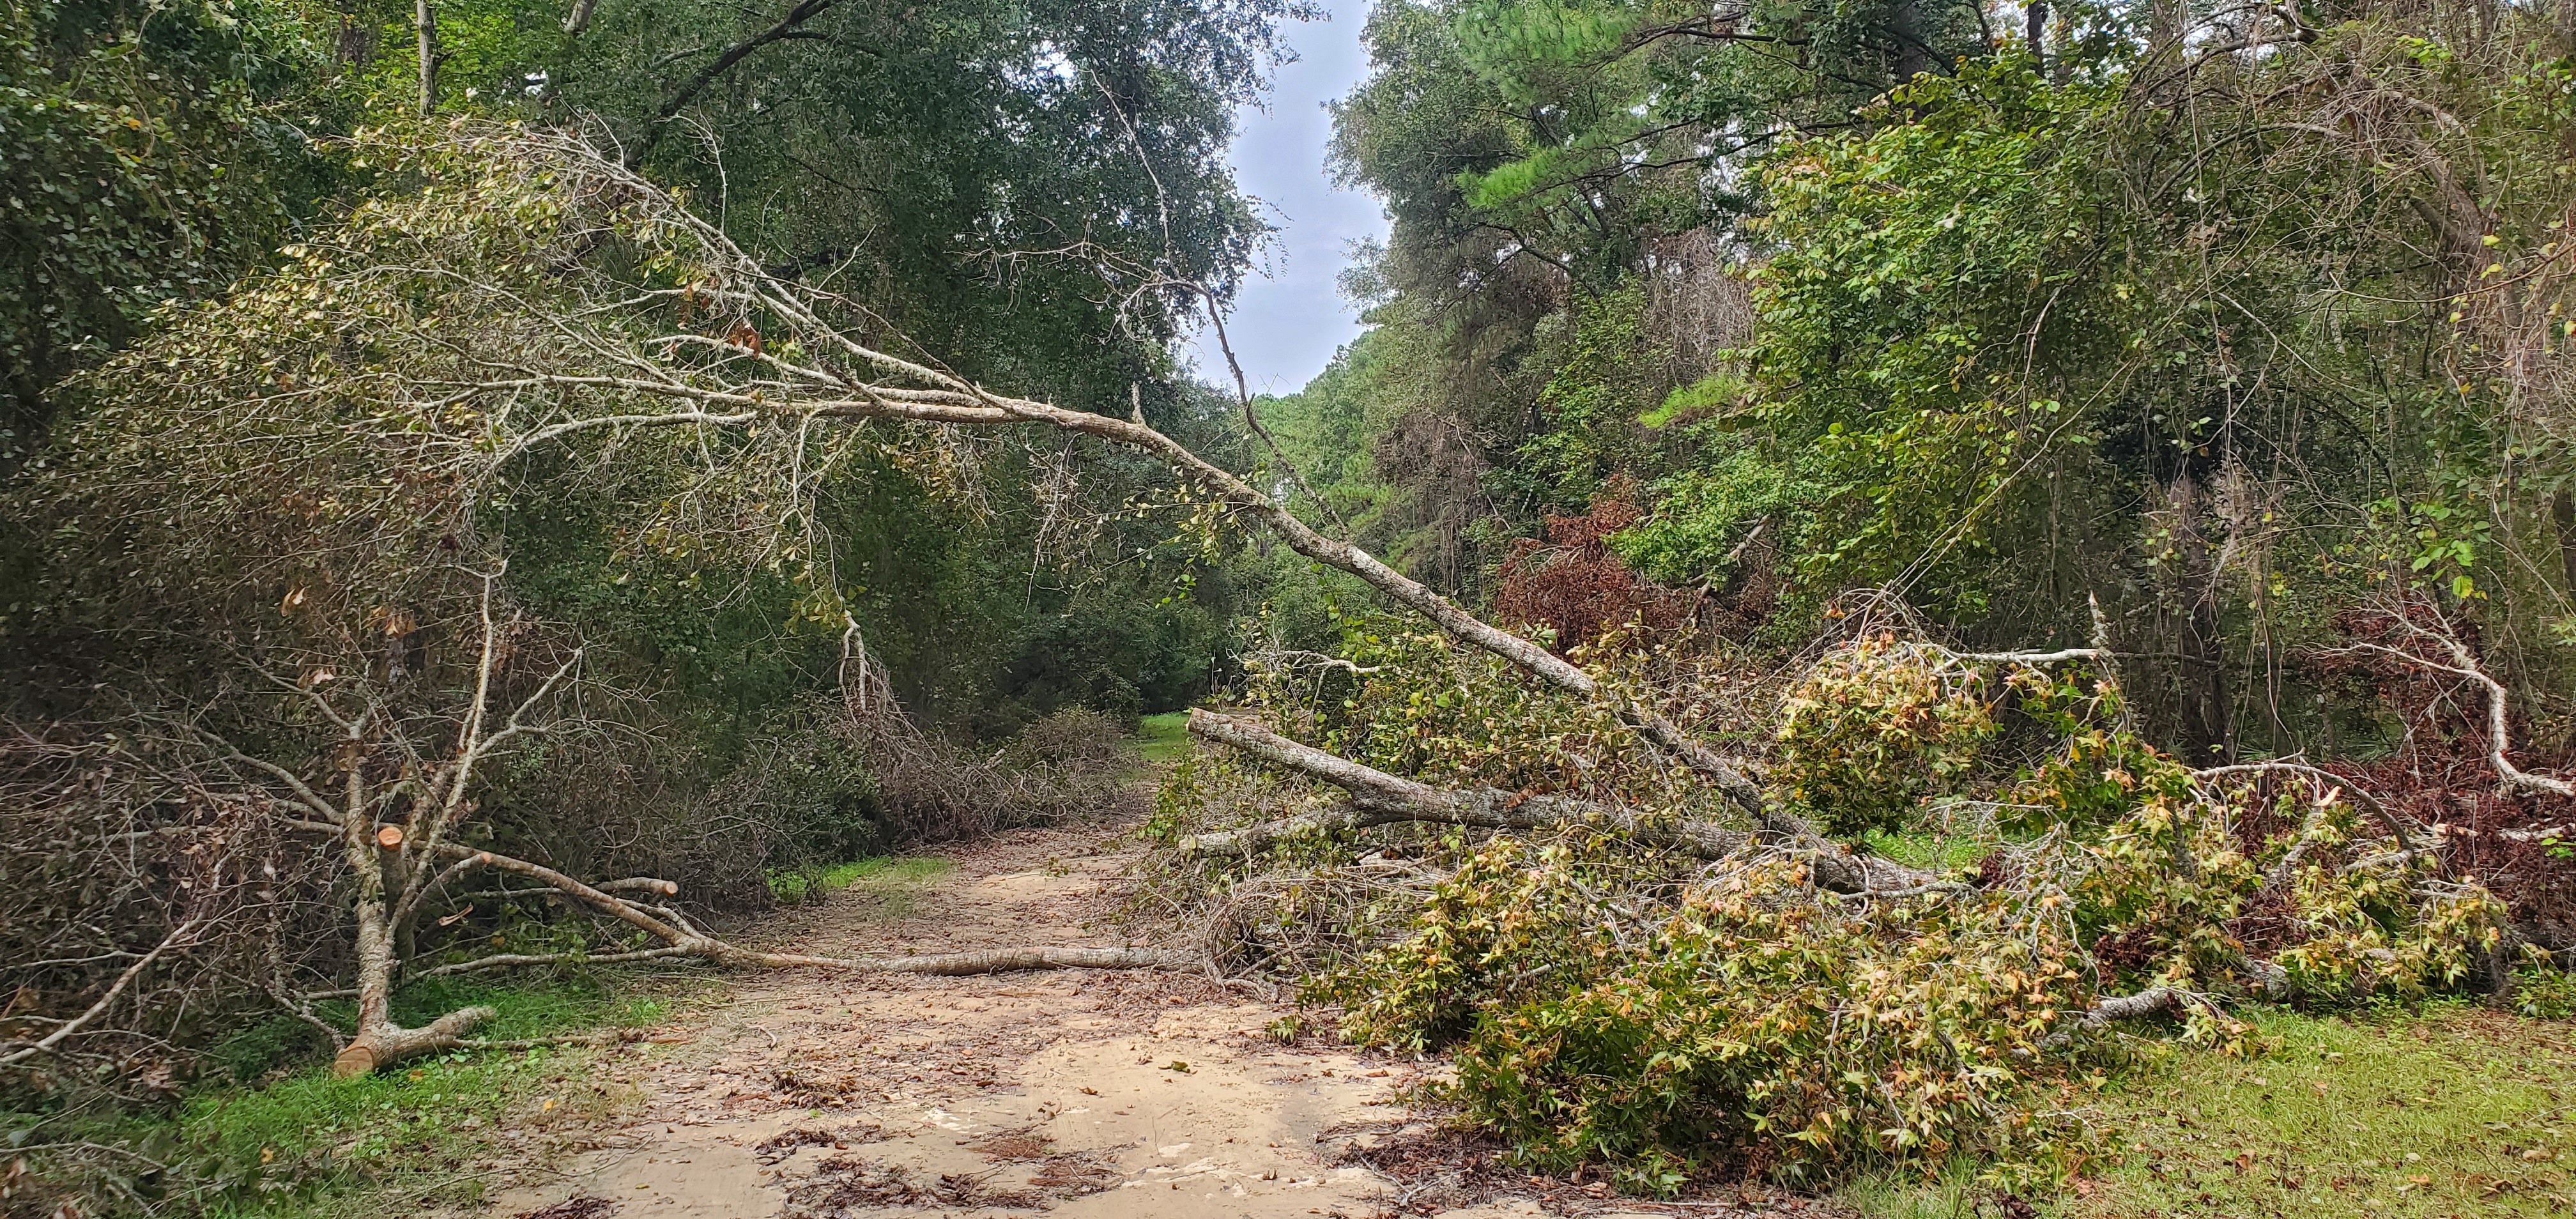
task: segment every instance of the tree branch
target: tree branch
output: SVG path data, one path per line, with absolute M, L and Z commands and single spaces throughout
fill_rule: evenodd
M 135 979 L 166 952 L 175 947 L 184 948 L 190 945 L 196 932 L 203 926 L 202 920 L 191 919 L 173 930 L 157 945 L 127 967 L 92 1005 L 78 1016 L 66 1021 L 45 1037 L 0 1057 L 0 1067 L 7 1067 L 51 1050 L 104 1014 Z
M 2576 786 L 2556 778 L 2524 771 L 2515 766 L 2508 757 L 2508 692 L 2505 686 L 2483 670 L 2465 646 L 2449 635 L 2415 628 L 2413 633 L 2445 645 L 2455 663 L 2447 665 L 2407 651 L 2367 641 L 2354 642 L 2353 648 L 2385 654 L 2421 667 L 2466 678 L 2484 687 L 2488 696 L 2488 761 L 2507 784 L 2538 793 L 2563 797 L 2576 797 Z
M 1446 791 L 1395 776 L 1288 739 L 1249 719 L 1192 710 L 1189 733 L 1349 792 L 1353 807 L 1193 837 L 1179 846 L 1188 853 L 1253 851 L 1292 834 L 1416 821 L 1511 829 L 1543 829 L 1587 824 L 1710 859 L 1727 857 L 1751 843 L 1753 835 L 1703 823 L 1659 824 L 1624 809 L 1554 796 L 1522 796 L 1489 788 L 1465 792 Z M 1811 855 L 1810 868 L 1819 887 L 1842 892 L 1878 894 L 1943 887 L 1937 876 L 1880 860 L 1860 857 L 1829 841 L 1792 839 L 1790 845 Z
M 762 47 L 787 37 L 801 25 L 831 8 L 838 0 L 801 0 L 779 22 L 751 38 L 728 48 L 681 86 L 666 96 L 642 133 L 626 150 L 622 163 L 629 171 L 638 166 L 658 141 L 669 121 L 711 83 L 740 61 Z

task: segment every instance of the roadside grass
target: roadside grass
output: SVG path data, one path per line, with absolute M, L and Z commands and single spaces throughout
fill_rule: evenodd
M 338 1219 L 422 1211 L 478 1201 L 497 1162 L 536 1164 L 639 1099 L 627 1089 L 605 1082 L 593 1066 L 602 1056 L 632 1051 L 591 1045 L 454 1051 L 351 1080 L 331 1077 L 327 1042 L 302 1022 L 280 1016 L 250 1025 L 210 1049 L 203 1077 L 168 1110 L 67 1130 L 41 1114 L 0 1113 L 0 1124 L 36 1136 L 29 1151 L 41 1161 L 44 1143 L 126 1147 L 136 1168 L 115 1173 L 130 1199 L 153 1212 L 272 1219 Z M 606 969 L 518 979 L 515 984 L 432 979 L 406 987 L 396 998 L 396 1018 L 414 1025 L 461 1006 L 487 1004 L 498 1013 L 477 1035 L 493 1040 L 530 1040 L 657 1025 L 678 1005 L 695 1001 L 714 988 L 706 975 L 630 974 Z
M 774 897 L 783 904 L 793 905 L 815 900 L 831 892 L 863 884 L 890 892 L 942 875 L 953 868 L 953 863 L 943 858 L 878 856 L 831 865 L 815 871 L 774 871 L 767 879 Z
M 1140 757 L 1149 764 L 1175 762 L 1185 756 L 1190 747 L 1186 729 L 1188 711 L 1143 716 L 1135 740 L 1135 747 Z
M 2138 1065 L 2112 1079 L 2090 1114 L 2110 1155 L 2052 1199 L 2036 1200 L 2038 1214 L 2056 1219 L 2139 1219 L 2146 1216 L 2297 1216 L 2301 1219 L 2405 1219 L 2459 1216 L 2539 1216 L 2576 1214 L 2576 1024 L 2519 1018 L 2452 1001 L 2345 1016 L 2316 1017 L 2283 1011 L 2254 1011 L 2248 1016 L 2272 1049 L 2248 1060 L 2177 1046 L 2151 1046 Z M 1972 1170 L 1956 1167 L 1936 1180 L 1869 1178 L 1844 1188 L 1841 1199 L 1874 1219 L 1924 1219 L 2005 1213 L 1995 1192 L 1975 1184 Z
M 873 904 L 879 917 L 890 919 L 906 917 L 917 907 L 919 886 L 954 869 L 953 861 L 937 857 L 873 857 L 829 866 L 818 871 L 774 872 L 768 880 L 774 896 L 784 905 L 797 905 L 815 901 L 837 890 L 854 890 Z

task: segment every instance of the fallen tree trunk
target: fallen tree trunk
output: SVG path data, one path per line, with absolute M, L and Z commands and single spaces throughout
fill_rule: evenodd
M 842 299 L 781 277 L 624 162 L 574 137 L 520 133 L 507 137 L 512 153 L 553 162 L 581 197 L 628 201 L 677 234 L 687 234 L 711 276 L 690 293 L 771 317 L 801 341 L 756 352 L 757 381 L 707 383 L 709 371 L 634 348 L 631 336 L 603 337 L 596 350 L 618 353 L 610 371 L 529 369 L 513 363 L 494 366 L 492 379 L 441 388 L 445 395 L 507 394 L 541 386 L 663 399 L 674 408 L 660 413 L 630 411 L 548 423 L 488 452 L 486 469 L 497 469 L 537 444 L 587 430 L 677 426 L 753 427 L 765 419 L 900 420 L 938 426 L 992 427 L 1035 424 L 1092 437 L 1149 455 L 1209 491 L 1308 559 L 1350 574 L 1391 600 L 1427 618 L 1451 638 L 1504 659 L 1540 682 L 1607 707 L 1645 739 L 1705 778 L 1754 819 L 1784 833 L 1814 837 L 1813 829 L 1787 812 L 1766 806 L 1760 790 L 1738 766 L 1646 702 L 1612 686 L 1525 636 L 1487 622 L 1360 548 L 1312 528 L 1275 497 L 1136 417 L 1122 418 L 998 393 L 941 366 L 891 354 L 830 319 Z
M 1753 835 L 1697 822 L 1668 827 L 1643 824 L 1634 815 L 1600 806 L 1542 796 L 1522 798 L 1492 788 L 1463 793 L 1439 793 L 1450 798 L 1445 804 L 1403 809 L 1344 807 L 1239 828 L 1185 837 L 1173 845 L 1185 855 L 1251 853 L 1299 836 L 1405 823 L 1433 823 L 1497 829 L 1544 830 L 1579 825 L 1600 827 L 1652 844 L 1680 849 L 1704 859 L 1721 859 L 1748 845 Z
M 1071 947 L 1033 946 L 882 958 L 849 958 L 779 953 L 747 949 L 654 916 L 641 907 L 546 866 L 480 849 L 441 843 L 437 852 L 471 866 L 488 867 L 522 876 L 663 939 L 666 947 L 614 953 L 503 954 L 433 967 L 424 975 L 443 975 L 489 968 L 562 963 L 600 963 L 694 957 L 725 964 L 836 969 L 870 973 L 911 973 L 950 976 L 1061 968 L 1126 969 L 1182 966 L 1191 961 L 1188 953 L 1133 947 Z M 625 883 L 642 889 L 648 882 L 666 896 L 677 891 L 675 883 L 638 877 Z M 337 828 L 309 820 L 289 824 L 316 832 L 337 833 Z
M 848 958 L 751 950 L 658 917 L 643 907 L 546 866 L 480 849 L 440 842 L 431 850 L 455 861 L 447 876 L 483 866 L 521 876 L 663 940 L 659 948 L 603 953 L 499 954 L 417 970 L 419 976 L 444 976 L 489 969 L 562 964 L 596 964 L 692 958 L 723 965 L 952 976 L 1067 968 L 1105 969 L 1186 968 L 1196 961 L 1188 952 L 1148 948 L 1027 946 L 884 958 Z M 466 1044 L 462 1034 L 492 1016 L 489 1008 L 466 1008 L 414 1030 L 381 1025 L 372 1036 L 355 1041 L 334 1061 L 335 1074 L 356 1076 L 406 1058 Z M 677 891 L 674 883 L 635 877 L 618 885 L 666 896 Z M 343 828 L 314 820 L 296 819 L 285 823 L 291 828 L 338 836 Z M 362 994 L 354 990 L 304 994 L 306 1000 Z
M 1710 859 L 1727 857 L 1753 843 L 1755 835 L 1705 823 L 1661 824 L 1616 807 L 1547 795 L 1527 796 L 1486 788 L 1463 792 L 1444 790 L 1388 774 L 1289 739 L 1252 720 L 1193 709 L 1188 728 L 1192 734 L 1349 792 L 1351 807 L 1185 839 L 1180 849 L 1194 853 L 1251 851 L 1293 834 L 1415 821 L 1507 829 L 1541 829 L 1587 824 Z M 1811 832 L 1783 833 L 1765 825 L 1790 847 L 1808 855 L 1812 878 L 1819 887 L 1838 892 L 1881 894 L 1925 892 L 1942 886 L 1933 874 L 1856 854 Z
M 2100 1031 L 2115 1022 L 2142 1018 L 2178 1011 L 2187 1007 L 2198 1007 L 2214 1017 L 2224 1017 L 2223 1011 L 2207 996 L 2170 986 L 2158 985 L 2135 994 L 2102 999 L 2040 1043 L 2043 1049 L 2056 1049 L 2070 1044 L 2078 1034 Z

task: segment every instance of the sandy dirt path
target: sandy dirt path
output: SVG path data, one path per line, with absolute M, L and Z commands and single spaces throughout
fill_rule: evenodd
M 485 1214 L 559 1219 L 813 1219 L 890 1214 L 1226 1217 L 1538 1214 L 1534 1202 L 1509 1200 L 1452 1210 L 1351 1160 L 1410 1116 L 1391 1097 L 1412 1072 L 1409 1064 L 1356 1054 L 1312 1036 L 1282 1046 L 1266 1030 L 1290 1009 L 1201 978 L 1162 972 L 1059 971 L 959 978 L 827 976 L 794 971 L 740 977 L 723 1004 L 684 1018 L 651 1041 L 601 1060 L 602 1085 L 625 1084 L 642 1098 L 627 1122 L 547 1181 L 502 1192 Z M 954 871 L 910 884 L 863 884 L 774 923 L 760 939 L 782 949 L 841 955 L 885 955 L 1031 944 L 1120 944 L 1121 877 L 1139 854 L 1131 833 L 1095 826 L 1015 832 L 953 851 Z

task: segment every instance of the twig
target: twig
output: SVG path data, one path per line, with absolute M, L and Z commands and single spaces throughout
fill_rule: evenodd
M 0 1067 L 9 1066 L 49 1051 L 105 1013 L 130 984 L 148 967 L 170 949 L 191 945 L 195 934 L 203 925 L 203 920 L 191 919 L 173 930 L 157 945 L 125 969 L 93 1004 L 79 1015 L 65 1022 L 45 1037 L 7 1055 L 0 1055 Z
M 2522 771 L 2508 759 L 2508 690 L 2479 666 L 2466 647 L 2453 637 L 2409 625 L 2414 634 L 2440 642 L 2450 652 L 2455 663 L 2447 665 L 2408 651 L 2368 641 L 2355 642 L 2353 648 L 2381 653 L 2430 670 L 2449 673 L 2479 683 L 2488 693 L 2488 761 L 2509 785 L 2558 797 L 2576 797 L 2576 786 L 2553 777 Z

